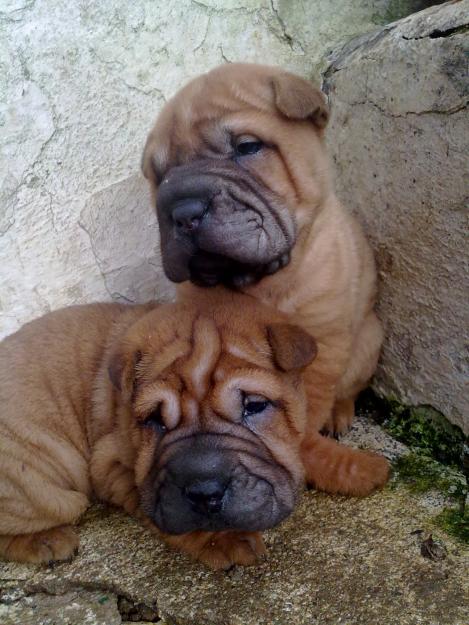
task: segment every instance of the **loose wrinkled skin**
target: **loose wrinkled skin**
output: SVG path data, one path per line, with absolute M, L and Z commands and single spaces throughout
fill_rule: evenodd
M 164 269 L 171 280 L 186 283 L 179 287 L 179 298 L 191 298 L 198 287 L 224 283 L 288 314 L 291 321 L 307 330 L 318 342 L 318 356 L 305 372 L 308 400 L 308 424 L 302 447 L 302 457 L 308 482 L 326 491 L 362 495 L 385 483 L 389 471 L 386 459 L 376 457 L 371 465 L 359 455 L 320 436 L 320 432 L 336 437 L 348 429 L 353 419 L 356 394 L 366 386 L 376 367 L 383 335 L 381 325 L 373 310 L 376 290 L 376 273 L 372 253 L 357 222 L 339 203 L 333 191 L 323 136 L 329 113 L 323 95 L 311 83 L 275 67 L 237 63 L 221 66 L 187 84 L 165 105 L 148 137 L 142 160 L 143 171 L 150 184 L 160 224 Z
M 306 403 L 301 373 L 317 354 L 314 340 L 303 330 L 286 322 L 285 316 L 267 308 L 248 296 L 217 289 L 177 304 L 134 306 L 103 304 L 73 307 L 49 314 L 28 324 L 0 344 L 0 548 L 1 557 L 30 563 L 71 558 L 78 547 L 78 537 L 72 527 L 94 496 L 123 508 L 158 533 L 169 543 L 214 568 L 253 563 L 266 552 L 259 531 L 277 524 L 292 511 L 305 479 L 300 450 L 306 424 Z

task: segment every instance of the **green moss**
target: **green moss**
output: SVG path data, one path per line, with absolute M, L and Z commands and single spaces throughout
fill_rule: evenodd
M 454 507 L 447 507 L 433 519 L 434 523 L 449 534 L 469 543 L 469 513 L 466 507 L 468 492 L 469 460 L 469 448 L 462 430 L 448 422 L 444 416 L 430 406 L 405 406 L 393 398 L 381 398 L 368 388 L 360 396 L 357 402 L 357 412 L 372 418 L 380 424 L 395 438 L 403 442 L 411 449 L 409 453 L 398 458 L 393 464 L 394 472 L 393 485 L 403 484 L 413 492 L 420 493 L 432 490 L 437 490 L 454 503 Z
M 465 542 L 469 542 L 469 514 L 466 508 L 467 492 L 467 484 L 464 474 L 450 467 L 441 464 L 427 456 L 412 452 L 398 458 L 394 464 L 394 476 L 393 485 L 404 484 L 413 492 L 420 493 L 432 490 L 436 490 L 442 493 L 457 505 L 454 507 L 446 508 L 433 519 L 434 523 L 449 534 Z
M 466 495 L 466 481 L 464 477 L 460 472 L 445 466 L 430 458 L 420 454 L 412 452 L 398 458 L 394 464 L 395 478 L 395 482 L 400 482 L 406 484 L 411 491 L 420 493 L 432 490 L 438 490 L 446 496 L 459 501 Z
M 435 524 L 449 534 L 468 544 L 469 544 L 469 512 L 467 509 L 447 508 L 434 518 Z
M 449 422 L 441 413 L 429 406 L 406 406 L 393 399 L 382 398 L 375 394 L 370 388 L 359 396 L 357 404 L 358 411 L 370 416 L 384 427 L 392 436 L 425 455 L 434 458 L 440 462 L 463 469 L 464 448 L 465 438 L 461 429 Z

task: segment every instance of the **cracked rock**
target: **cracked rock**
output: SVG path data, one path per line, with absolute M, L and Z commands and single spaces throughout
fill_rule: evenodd
M 136 175 L 131 178 L 108 187 L 92 195 L 86 203 L 80 215 L 79 225 L 89 239 L 90 246 L 110 298 L 116 301 L 139 303 L 154 299 L 163 300 L 171 299 L 174 295 L 174 285 L 165 278 L 161 264 L 161 258 L 159 252 L 159 236 L 156 215 L 151 205 L 148 189 L 141 176 Z
M 469 254 L 466 237 L 469 226 L 467 204 L 467 172 L 469 168 L 469 135 L 467 54 L 469 50 L 469 0 L 461 0 L 430 8 L 351 42 L 333 54 L 324 78 L 324 87 L 330 98 L 332 109 L 328 140 L 337 175 L 336 185 L 341 200 L 359 216 L 374 247 L 380 275 L 379 314 L 384 323 L 386 338 L 375 383 L 377 390 L 388 396 L 393 395 L 406 404 L 431 404 L 468 433 L 467 392 L 465 386 L 469 373 L 467 346 L 469 339 L 469 310 L 466 303 L 469 286 Z
M 116 597 L 109 593 L 81 589 L 56 595 L 45 592 L 29 593 L 14 603 L 8 604 L 0 604 L 0 622 L 4 625 L 16 625 L 20 623 L 26 625 L 73 625 L 120 625 L 122 621 L 118 610 Z

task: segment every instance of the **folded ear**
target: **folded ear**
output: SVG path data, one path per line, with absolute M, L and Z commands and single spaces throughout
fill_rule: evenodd
M 279 111 L 289 119 L 304 120 L 311 120 L 320 130 L 325 127 L 329 118 L 329 110 L 323 93 L 311 83 L 304 79 L 287 72 L 283 72 L 274 76 L 272 80 L 276 106 Z
M 317 345 L 315 339 L 304 330 L 298 326 L 285 323 L 270 324 L 267 329 L 268 339 L 273 353 L 275 364 L 284 371 L 303 368 L 310 364 L 316 356 L 317 352 Z
M 158 184 L 158 176 L 156 170 L 155 164 L 153 161 L 153 154 L 155 150 L 155 140 L 154 133 L 153 131 L 148 135 L 142 155 L 141 160 L 141 169 L 144 176 L 147 180 L 156 185 Z
M 138 350 L 121 346 L 111 355 L 108 367 L 108 373 L 111 381 L 115 388 L 121 392 L 125 397 L 130 398 L 135 388 L 136 368 L 142 357 L 142 353 Z

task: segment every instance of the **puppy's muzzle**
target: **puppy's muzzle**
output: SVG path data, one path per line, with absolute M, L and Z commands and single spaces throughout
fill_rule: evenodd
M 293 484 L 283 469 L 274 463 L 260 450 L 255 454 L 235 451 L 231 446 L 239 445 L 238 441 L 229 436 L 222 445 L 217 435 L 194 435 L 181 443 L 175 443 L 175 450 L 162 467 L 156 466 L 154 471 L 142 489 L 142 508 L 161 530 L 170 534 L 179 534 L 196 530 L 218 531 L 230 529 L 253 531 L 265 529 L 277 524 L 291 512 L 296 500 L 297 485 Z M 264 455 L 264 460 L 259 459 Z
M 280 198 L 251 174 L 228 159 L 207 159 L 173 167 L 162 182 L 157 193 L 157 213 L 159 221 L 163 264 L 166 275 L 175 282 L 190 280 L 204 286 L 210 286 L 221 282 L 229 286 L 239 287 L 254 282 L 286 265 L 290 258 L 290 251 L 296 239 L 296 228 L 292 216 Z

